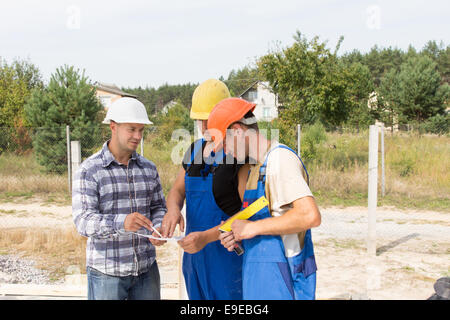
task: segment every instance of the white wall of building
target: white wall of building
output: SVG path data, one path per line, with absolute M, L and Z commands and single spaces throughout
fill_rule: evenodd
M 270 121 L 278 117 L 278 101 L 277 97 L 271 90 L 267 82 L 258 82 L 256 86 L 256 90 L 250 89 L 241 97 L 251 102 L 256 103 L 254 114 L 258 121 Z

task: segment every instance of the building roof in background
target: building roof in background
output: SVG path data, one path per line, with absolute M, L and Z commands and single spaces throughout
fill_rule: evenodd
M 241 97 L 250 90 L 253 89 L 257 89 L 257 85 L 260 84 L 264 87 L 270 91 L 272 91 L 271 87 L 270 87 L 268 82 L 259 80 L 257 80 L 251 84 L 246 90 L 239 95 L 239 97 Z
M 239 95 L 239 97 L 241 97 L 256 85 L 259 81 L 258 79 L 257 81 L 253 82 L 250 86 Z
M 95 82 L 94 85 L 97 89 L 112 93 L 119 95 L 123 97 L 128 97 L 137 98 L 137 96 L 123 91 L 119 89 L 116 85 L 112 84 L 101 83 L 99 82 Z

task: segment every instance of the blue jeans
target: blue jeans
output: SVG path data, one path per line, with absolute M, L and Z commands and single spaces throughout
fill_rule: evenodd
M 135 276 L 131 276 L 117 277 L 104 274 L 90 267 L 87 267 L 88 289 L 88 300 L 160 300 L 160 276 L 158 267 L 155 260 L 148 272 Z

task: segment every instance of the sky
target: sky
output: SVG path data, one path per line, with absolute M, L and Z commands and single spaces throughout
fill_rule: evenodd
M 430 40 L 443 41 L 445 45 L 450 45 L 450 1 L 446 0 L 347 1 L 327 0 L 308 1 L 274 0 L 230 0 L 226 1 L 204 0 L 129 0 L 125 1 L 85 0 L 1 0 L 0 5 L 0 58 L 9 62 L 16 58 L 30 61 L 40 69 L 44 80 L 48 80 L 57 67 L 67 64 L 83 70 L 92 82 L 114 83 L 120 87 L 157 87 L 164 84 L 198 83 L 210 78 L 227 77 L 230 71 L 254 63 L 257 58 L 278 47 L 285 47 L 294 43 L 293 36 L 298 29 L 308 40 L 318 35 L 320 40 L 327 41 L 329 47 L 333 50 L 340 36 L 345 36 L 339 54 L 357 49 L 366 53 L 375 45 L 382 47 L 395 47 L 405 50 L 411 45 L 419 50 Z

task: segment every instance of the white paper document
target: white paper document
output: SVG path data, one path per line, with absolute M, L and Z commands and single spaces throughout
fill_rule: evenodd
M 157 240 L 168 241 L 178 241 L 184 238 L 184 236 L 175 236 L 171 238 L 157 237 L 150 235 L 137 233 L 135 232 L 128 232 L 134 234 L 151 239 Z

